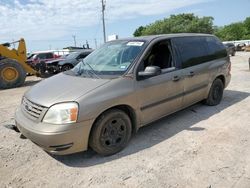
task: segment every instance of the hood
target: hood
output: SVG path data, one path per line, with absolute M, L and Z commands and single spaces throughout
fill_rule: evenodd
M 105 79 L 100 79 L 86 78 L 68 75 L 64 74 L 65 73 L 61 73 L 59 74 L 44 80 L 35 85 L 29 90 L 26 92 L 24 96 L 29 100 L 33 102 L 46 107 L 50 107 L 52 105 L 56 103 L 71 101 L 74 101 L 81 96 L 82 96 L 95 89 L 109 82 L 111 80 Z
M 61 61 L 66 60 L 62 58 L 57 58 L 59 59 L 50 60 L 46 62 L 48 64 Z
M 73 64 L 77 62 L 77 60 L 73 58 L 69 59 L 65 59 L 61 61 L 60 60 L 58 64 L 60 65 L 63 65 L 68 63 Z

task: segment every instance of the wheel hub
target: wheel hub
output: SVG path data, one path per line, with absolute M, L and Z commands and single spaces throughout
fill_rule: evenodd
M 14 81 L 18 78 L 19 74 L 17 70 L 15 68 L 11 67 L 6 67 L 2 70 L 1 75 L 1 76 L 5 81 L 9 82 Z
M 216 87 L 214 91 L 214 96 L 213 94 L 215 100 L 216 99 L 219 97 L 220 89 L 219 87 Z
M 120 144 L 121 144 L 124 139 L 125 139 L 126 135 L 126 129 L 124 123 L 125 122 L 121 119 L 116 119 L 111 121 L 106 124 L 102 131 L 101 137 L 101 141 L 104 146 L 107 147 L 116 147 Z

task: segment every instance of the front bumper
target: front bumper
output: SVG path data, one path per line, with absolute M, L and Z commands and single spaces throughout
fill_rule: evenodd
M 86 121 L 72 124 L 64 125 L 58 125 L 50 124 L 39 122 L 34 122 L 34 120 L 29 119 L 19 107 L 15 114 L 16 125 L 22 134 L 36 144 L 41 147 L 46 151 L 53 154 L 61 155 L 74 153 L 87 150 L 88 148 L 88 141 L 91 127 L 93 120 Z
M 57 62 L 57 64 L 53 63 L 46 63 L 46 71 L 49 73 L 53 74 L 61 72 L 61 70 L 58 64 Z

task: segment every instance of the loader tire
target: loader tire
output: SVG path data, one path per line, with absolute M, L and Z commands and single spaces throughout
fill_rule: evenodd
M 19 64 L 16 60 L 10 59 L 4 59 L 0 61 L 0 89 L 7 89 L 21 86 L 24 84 L 26 76 L 26 72 L 23 68 L 21 64 Z

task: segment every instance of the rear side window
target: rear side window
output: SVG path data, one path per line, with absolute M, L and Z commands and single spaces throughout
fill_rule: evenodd
M 207 61 L 207 48 L 205 39 L 200 37 L 179 37 L 181 38 L 176 38 L 173 40 L 176 48 L 177 48 L 181 56 L 182 64 L 182 68 L 186 68 L 188 67 L 197 65 Z
M 206 42 L 207 42 L 209 58 L 210 60 L 214 60 L 219 58 L 226 57 L 227 55 L 227 53 L 225 47 L 219 40 L 220 39 L 218 39 L 214 37 L 206 37 Z
M 38 53 L 37 58 L 42 59 L 46 59 L 46 54 L 39 54 Z
M 54 57 L 53 53 L 47 53 L 46 55 L 46 59 L 49 59 Z
M 38 54 L 37 57 L 40 59 L 48 59 L 53 58 L 53 54 L 51 53 L 40 53 L 42 54 Z

